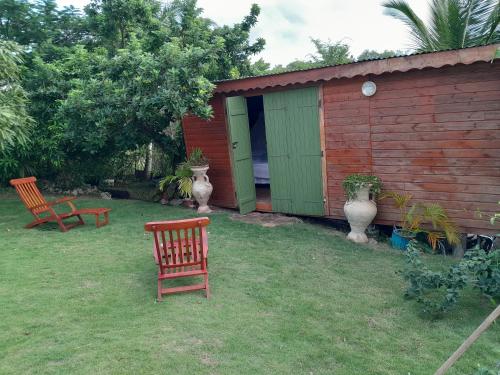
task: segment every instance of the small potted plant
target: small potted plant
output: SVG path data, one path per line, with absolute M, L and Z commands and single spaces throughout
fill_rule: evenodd
M 347 200 L 344 206 L 344 213 L 350 225 L 351 229 L 347 237 L 348 239 L 358 243 L 364 243 L 368 242 L 365 230 L 377 214 L 377 208 L 374 198 L 380 193 L 382 186 L 380 179 L 376 176 L 355 174 L 351 174 L 344 179 L 342 185 L 346 195 Z
M 445 239 L 452 245 L 459 243 L 458 228 L 448 215 L 445 209 L 436 203 L 425 204 L 423 203 L 417 203 L 411 204 L 413 196 L 409 193 L 385 192 L 380 199 L 388 198 L 392 199 L 395 207 L 399 209 L 400 213 L 399 226 L 395 225 L 391 237 L 391 244 L 395 249 L 405 250 L 411 240 L 415 239 L 418 233 L 424 233 L 431 247 L 435 250 L 439 240 Z
M 198 203 L 198 213 L 210 213 L 211 211 L 207 203 L 213 190 L 213 188 L 206 173 L 209 168 L 208 159 L 203 154 L 202 150 L 198 148 L 194 148 L 188 159 L 188 163 L 193 174 L 192 181 L 193 179 L 192 188 L 192 194 Z

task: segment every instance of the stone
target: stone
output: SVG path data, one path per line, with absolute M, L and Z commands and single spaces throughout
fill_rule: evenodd
M 100 197 L 102 198 L 100 199 L 110 200 L 112 199 L 111 194 L 107 192 L 101 192 Z
M 181 199 L 173 199 L 169 201 L 168 204 L 172 206 L 181 206 L 179 205 L 183 204 L 183 200 Z

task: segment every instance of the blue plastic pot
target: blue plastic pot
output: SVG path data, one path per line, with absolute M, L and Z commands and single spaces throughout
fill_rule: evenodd
M 416 235 L 414 234 L 410 236 L 403 236 L 401 233 L 401 229 L 395 227 L 393 230 L 391 238 L 391 244 L 393 248 L 405 251 L 410 241 L 415 238 Z

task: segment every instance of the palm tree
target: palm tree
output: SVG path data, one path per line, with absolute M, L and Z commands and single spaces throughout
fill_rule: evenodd
M 418 17 L 405 0 L 389 0 L 384 3 L 385 13 L 403 22 L 410 28 L 415 49 L 420 52 L 462 48 L 500 42 L 500 0 L 432 0 L 430 4 L 430 18 L 428 26 Z

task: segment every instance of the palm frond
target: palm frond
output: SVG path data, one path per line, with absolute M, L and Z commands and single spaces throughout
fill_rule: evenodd
M 386 8 L 385 13 L 405 23 L 410 29 L 417 51 L 434 51 L 448 49 L 455 49 L 500 42 L 500 0 L 432 0 L 430 4 L 430 15 L 429 24 L 425 25 L 422 20 L 418 17 L 405 0 L 390 0 L 382 5 Z
M 178 186 L 179 192 L 183 198 L 191 198 L 192 194 L 192 186 L 193 180 L 189 177 L 183 177 L 179 179 Z
M 475 24 L 471 25 L 470 30 L 471 37 L 470 38 L 470 45 L 481 45 L 500 42 L 500 1 L 490 0 L 477 0 L 482 6 L 477 8 L 477 13 L 473 16 L 480 20 Z
M 417 51 L 430 51 L 435 50 L 436 46 L 424 23 L 420 17 L 418 17 L 407 2 L 403 0 L 391 0 L 383 3 L 383 7 L 385 7 L 385 13 L 390 16 L 399 20 L 406 24 L 411 30 L 415 45 L 414 46 Z

